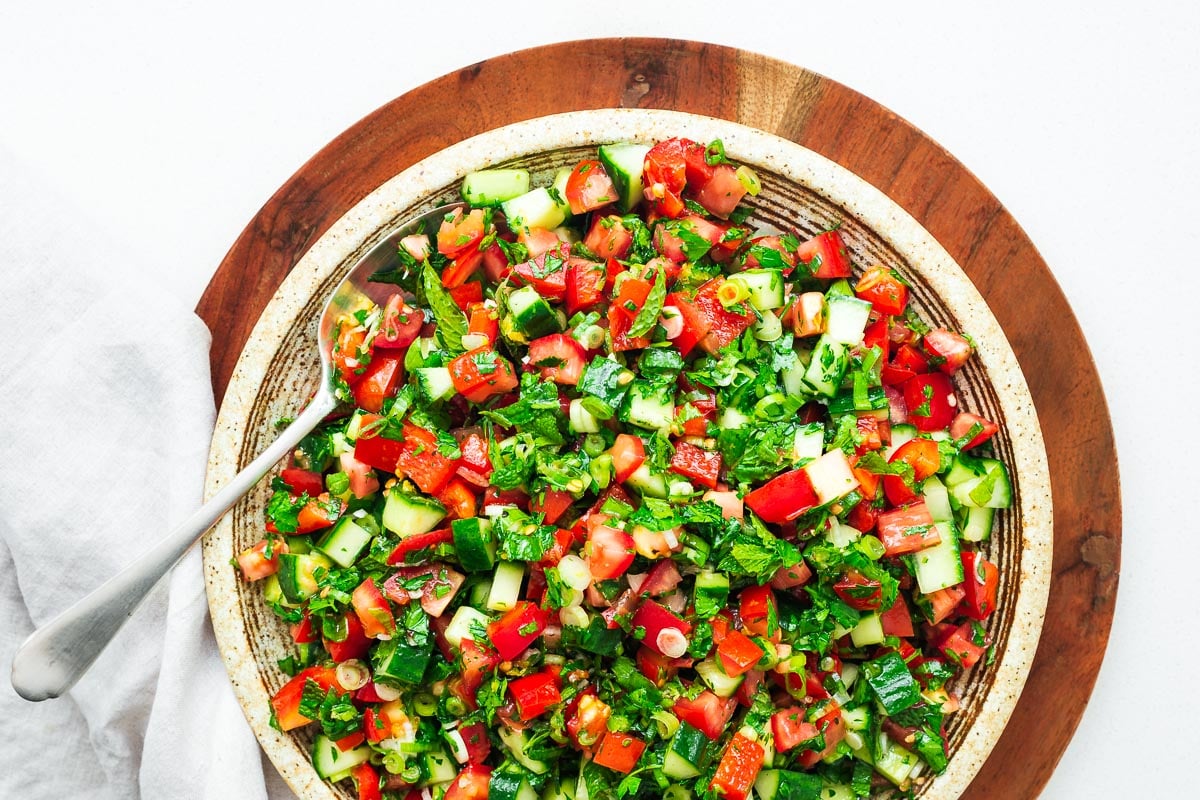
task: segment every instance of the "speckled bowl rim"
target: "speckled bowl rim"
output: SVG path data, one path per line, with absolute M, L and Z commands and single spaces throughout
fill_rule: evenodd
M 1042 626 L 1051 579 L 1052 521 L 1050 482 L 1045 449 L 1034 405 L 1016 356 L 982 296 L 945 249 L 915 219 L 881 191 L 834 162 L 791 141 L 734 122 L 668 110 L 606 109 L 565 113 L 524 121 L 480 134 L 430 156 L 381 185 L 330 227 L 291 271 L 259 318 L 235 367 L 218 416 L 209 459 L 205 496 L 212 496 L 237 472 L 237 458 L 257 391 L 286 334 L 320 286 L 400 214 L 471 171 L 544 150 L 617 141 L 653 141 L 683 135 L 702 142 L 721 137 L 731 159 L 774 172 L 812 190 L 852 214 L 919 271 L 926 282 L 978 339 L 978 355 L 997 393 L 1012 444 L 1013 466 L 1020 480 L 1019 502 L 1023 524 L 1018 603 L 993 683 L 960 748 L 923 799 L 954 800 L 966 789 L 1003 731 L 1029 674 Z M 337 796 L 287 738 L 269 726 L 269 693 L 250 649 L 247 630 L 237 602 L 236 571 L 228 567 L 235 535 L 230 514 L 207 535 L 203 547 L 207 589 L 215 636 L 236 695 L 260 744 L 294 792 L 306 800 L 333 800 Z

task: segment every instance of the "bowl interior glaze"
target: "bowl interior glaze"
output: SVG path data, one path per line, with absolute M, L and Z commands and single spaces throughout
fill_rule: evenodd
M 995 451 L 1013 472 L 1014 508 L 997 513 L 998 527 L 983 551 L 1001 568 L 999 609 L 986 624 L 997 646 L 994 663 L 978 665 L 956 683 L 964 705 L 948 722 L 950 765 L 945 773 L 922 784 L 915 794 L 924 800 L 950 800 L 959 796 L 983 763 L 1010 716 L 1032 664 L 1045 611 L 1050 575 L 1052 517 L 1047 459 L 1033 403 L 1014 354 L 982 297 L 948 253 L 907 213 L 877 189 L 840 166 L 792 142 L 733 122 L 670 111 L 634 109 L 571 112 L 527 121 L 476 136 L 425 159 L 379 187 L 330 228 L 295 266 L 260 318 L 238 362 L 221 407 L 211 449 L 206 491 L 210 497 L 274 438 L 278 419 L 294 416 L 314 390 L 319 373 L 315 325 L 326 298 L 356 261 L 406 218 L 457 198 L 459 182 L 468 171 L 496 166 L 519 166 L 531 170 L 536 184 L 547 185 L 557 169 L 594 154 L 597 144 L 620 141 L 652 142 L 680 135 L 704 142 L 720 137 L 731 160 L 752 165 L 763 182 L 750 222 L 798 232 L 804 238 L 839 223 L 856 266 L 879 264 L 896 268 L 912 283 L 912 302 L 928 322 L 972 334 L 979 352 L 954 378 L 963 407 L 1001 423 Z M 309 759 L 310 732 L 283 734 L 269 727 L 269 697 L 288 679 L 276 664 L 292 650 L 288 629 L 266 606 L 259 586 L 240 582 L 229 559 L 261 538 L 270 482 L 264 481 L 231 511 L 203 541 L 205 575 L 214 629 L 233 687 L 260 744 L 297 795 L 307 800 L 354 797 L 342 786 L 333 787 L 317 777 Z

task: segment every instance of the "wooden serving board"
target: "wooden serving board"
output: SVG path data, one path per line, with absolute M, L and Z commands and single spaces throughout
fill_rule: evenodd
M 964 796 L 970 800 L 1027 800 L 1042 791 L 1086 708 L 1103 657 L 1113 614 L 1120 562 L 1121 506 L 1113 433 L 1099 379 L 1080 328 L 1052 274 L 1015 220 L 971 173 L 923 133 L 878 104 L 840 84 L 790 64 L 727 47 L 664 39 L 609 39 L 556 44 L 489 59 L 408 92 L 353 126 L 304 165 L 264 206 L 233 245 L 196 308 L 213 332 L 211 359 L 215 395 L 219 403 L 254 322 L 293 265 L 332 223 L 380 184 L 429 154 L 483 131 L 533 117 L 581 109 L 639 107 L 674 109 L 732 120 L 793 140 L 841 164 L 885 192 L 924 225 L 961 265 L 989 303 L 1019 359 L 1037 407 L 1050 464 L 1055 520 L 1053 579 L 1045 624 L 1033 671 L 1004 735 Z

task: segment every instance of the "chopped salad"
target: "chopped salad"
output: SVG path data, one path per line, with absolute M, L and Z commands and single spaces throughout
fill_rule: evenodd
M 973 355 L 968 335 L 927 325 L 912 307 L 905 277 L 883 266 L 854 264 L 838 229 L 816 235 L 753 228 L 744 198 L 761 190 L 753 170 L 730 162 L 721 144 L 674 138 L 654 145 L 613 144 L 535 188 L 527 171 L 499 168 L 470 174 L 461 187 L 466 206 L 400 243 L 397 262 L 371 279 L 396 286 L 388 301 L 342 319 L 333 355 L 343 409 L 304 440 L 274 483 L 263 540 L 236 558 L 246 581 L 261 581 L 268 605 L 288 624 L 297 649 L 279 664 L 292 677 L 272 697 L 272 722 L 280 731 L 311 730 L 313 766 L 323 779 L 351 779 L 360 800 L 525 800 L 861 798 L 891 787 L 909 791 L 947 767 L 946 719 L 959 707 L 952 680 L 993 655 L 985 622 L 996 609 L 999 570 L 979 550 L 1012 494 L 1006 465 L 987 454 L 998 425 L 959 406 L 952 375 Z

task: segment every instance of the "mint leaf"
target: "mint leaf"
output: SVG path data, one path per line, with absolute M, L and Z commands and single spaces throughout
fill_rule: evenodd
M 466 318 L 456 303 L 442 285 L 441 277 L 426 263 L 422 275 L 422 281 L 426 299 L 437 323 L 437 331 L 446 347 L 455 352 L 463 352 L 462 339 L 468 329 Z

